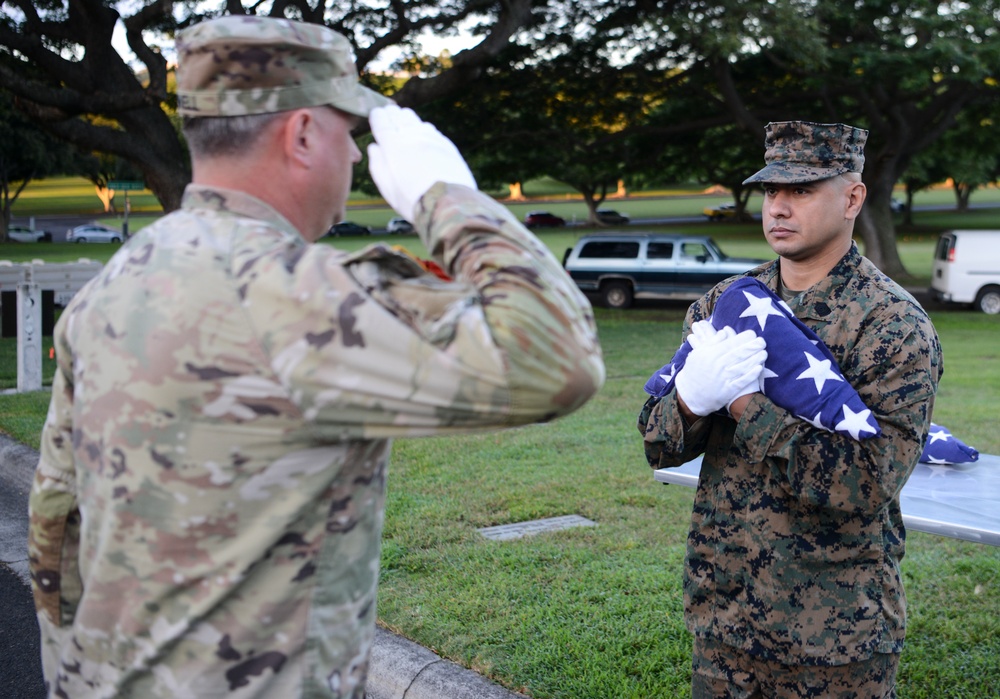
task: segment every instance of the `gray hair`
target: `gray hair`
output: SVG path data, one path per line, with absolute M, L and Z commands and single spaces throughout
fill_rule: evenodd
M 244 151 L 253 146 L 264 131 L 275 121 L 282 116 L 282 112 L 228 117 L 183 117 L 182 128 L 192 155 L 198 157 L 213 157 L 233 155 Z

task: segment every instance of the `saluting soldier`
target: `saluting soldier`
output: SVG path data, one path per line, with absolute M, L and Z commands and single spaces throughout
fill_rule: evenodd
M 590 306 L 547 249 L 504 208 L 480 192 L 460 153 L 434 127 L 359 84 L 347 40 L 324 26 L 252 16 L 230 16 L 198 24 L 178 34 L 177 104 L 194 164 L 181 208 L 134 235 L 66 309 L 55 332 L 58 366 L 31 499 L 30 568 L 42 635 L 44 673 L 52 697 L 329 697 L 362 699 L 375 625 L 380 536 L 391 438 L 494 429 L 553 419 L 579 408 L 604 382 L 604 369 Z M 350 132 L 367 117 L 376 140 L 369 152 L 373 177 L 389 204 L 415 226 L 442 275 L 431 274 L 413 257 L 379 244 L 351 254 L 314 242 L 343 217 L 353 166 L 362 157 Z

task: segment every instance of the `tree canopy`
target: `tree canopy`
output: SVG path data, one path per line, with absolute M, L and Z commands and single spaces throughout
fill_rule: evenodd
M 14 99 L 0 91 L 0 182 L 0 241 L 6 240 L 11 217 L 11 209 L 20 194 L 31 181 L 74 167 L 71 163 L 77 155 L 71 147 L 39 129 L 15 106 Z
M 870 130 L 864 179 L 870 193 L 858 225 L 868 255 L 888 274 L 905 273 L 896 251 L 890 203 L 893 189 L 915 158 L 956 129 L 964 111 L 993 113 L 998 92 L 996 66 L 1000 65 L 1000 0 L 957 2 L 873 0 L 845 4 L 839 0 L 645 0 L 626 4 L 613 0 L 370 0 L 350 3 L 298 0 L 192 3 L 167 0 L 0 0 L 0 85 L 35 122 L 87 152 L 107 152 L 135 164 L 167 210 L 176 207 L 189 176 L 186 152 L 174 118 L 168 52 L 176 30 L 207 17 L 227 13 L 270 14 L 323 23 L 346 35 L 353 43 L 362 79 L 433 119 L 467 153 L 482 183 L 515 182 L 544 174 L 574 185 L 594 210 L 609 189 L 628 176 L 647 177 L 683 159 L 691 178 L 716 177 L 742 198 L 738 176 L 753 142 L 761 154 L 765 123 L 793 119 L 847 123 Z M 419 56 L 418 38 L 425 30 L 441 35 L 462 31 L 478 38 L 474 47 L 441 61 Z M 402 51 L 402 65 L 415 69 L 407 79 L 368 70 L 377 56 Z M 113 46 L 114 27 L 120 25 L 142 71 L 137 72 Z M 707 162 L 707 148 L 721 148 Z
M 480 0 L 437 2 L 426 0 L 375 0 L 359 3 L 288 1 L 241 2 L 230 0 L 204 3 L 174 2 L 170 0 L 42 0 L 3 0 L 0 18 L 0 88 L 18 98 L 18 108 L 51 133 L 89 153 L 97 151 L 115 155 L 135 164 L 142 172 L 146 183 L 167 211 L 177 207 L 190 174 L 187 153 L 174 116 L 176 100 L 171 90 L 171 65 L 168 51 L 178 30 L 206 18 L 226 14 L 252 14 L 278 16 L 324 24 L 344 34 L 352 42 L 363 82 L 377 82 L 365 69 L 382 52 L 392 48 L 411 53 L 421 32 L 427 30 L 443 35 L 465 26 L 483 38 L 477 45 L 456 55 L 449 70 L 407 81 L 394 97 L 401 105 L 414 106 L 461 87 L 477 77 L 480 65 L 504 48 L 512 35 L 531 20 L 533 0 Z M 140 65 L 134 67 L 116 48 L 112 38 L 120 24 L 129 48 Z M 392 81 L 382 77 L 383 88 Z
M 993 109 L 997 95 L 996 67 L 1000 56 L 1000 2 L 989 0 L 974 5 L 950 2 L 875 0 L 845 4 L 837 0 L 667 0 L 631 3 L 585 0 L 561 4 L 516 38 L 517 43 L 487 65 L 482 79 L 461 94 L 425 108 L 471 153 L 475 166 L 491 180 L 505 170 L 512 180 L 541 172 L 573 185 L 591 205 L 618 179 L 686 166 L 688 180 L 710 177 L 734 190 L 735 201 L 745 200 L 740 169 L 748 176 L 762 161 L 764 126 L 770 121 L 798 120 L 847 123 L 870 130 L 864 176 L 869 198 L 857 226 L 868 256 L 890 275 L 906 273 L 897 254 L 891 202 L 893 188 L 914 158 L 956 127 L 963 110 Z
M 610 64 L 608 58 L 580 43 L 570 51 L 540 63 L 529 63 L 532 52 L 524 47 L 512 47 L 500 57 L 509 67 L 487 69 L 482 77 L 461 93 L 427 105 L 419 110 L 451 137 L 467 156 L 481 181 L 492 186 L 548 175 L 572 186 L 583 195 L 593 224 L 597 221 L 595 212 L 610 190 L 614 191 L 625 174 L 638 169 L 641 158 L 632 151 L 631 135 L 641 127 L 659 91 L 647 82 L 645 71 Z

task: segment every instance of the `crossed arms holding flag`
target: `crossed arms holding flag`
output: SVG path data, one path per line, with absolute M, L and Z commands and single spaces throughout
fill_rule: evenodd
M 759 391 L 771 398 L 774 403 L 817 428 L 847 434 L 857 440 L 879 435 L 881 431 L 870 410 L 843 376 L 832 353 L 811 329 L 795 317 L 788 305 L 757 279 L 746 277 L 738 280 L 721 294 L 709 319 L 692 323 L 690 334 L 669 363 L 651 376 L 644 388 L 650 395 L 663 397 L 676 385 L 678 398 L 693 416 L 704 416 L 732 405 L 739 398 Z
M 684 341 L 668 363 L 651 375 L 644 388 L 650 395 L 638 419 L 647 459 L 653 468 L 678 466 L 704 453 L 716 464 L 758 464 L 755 469 L 779 469 L 799 499 L 873 513 L 895 499 L 916 463 L 930 424 L 930 413 L 941 368 L 939 340 L 923 309 L 896 287 L 853 247 L 825 279 L 799 296 L 791 309 L 773 293 L 779 270 L 777 261 L 719 286 L 690 308 L 684 326 Z M 837 473 L 851 473 L 850 486 Z
M 898 497 L 918 458 L 929 427 L 933 400 L 941 370 L 940 344 L 926 312 L 853 247 L 825 278 L 793 299 L 790 310 L 761 288 L 777 289 L 778 261 L 722 284 L 690 307 L 684 325 L 684 344 L 647 382 L 648 397 L 637 420 L 647 461 L 653 469 L 680 466 L 703 454 L 685 565 L 685 619 L 695 636 L 726 637 L 729 644 L 754 648 L 790 663 L 853 662 L 863 647 L 880 647 L 896 653 L 902 645 L 901 588 L 893 562 L 902 556 L 904 538 Z M 864 590 L 878 600 L 860 616 L 854 594 L 830 595 L 830 590 Z M 726 328 L 725 318 L 750 325 Z

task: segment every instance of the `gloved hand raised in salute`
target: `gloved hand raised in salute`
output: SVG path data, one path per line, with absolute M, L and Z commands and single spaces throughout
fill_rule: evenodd
M 438 181 L 476 188 L 476 182 L 467 164 L 453 143 L 430 124 L 421 120 L 413 111 L 393 104 L 372 110 L 369 115 L 371 130 L 376 142 L 368 146 L 369 167 L 371 175 L 382 196 L 397 213 L 408 220 L 414 220 L 416 207 L 422 196 Z

